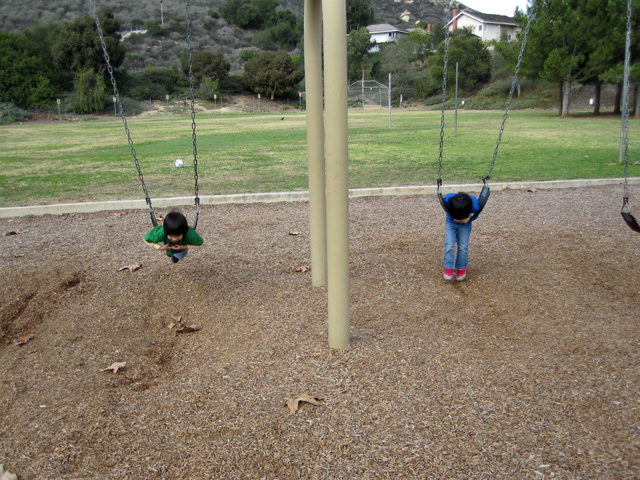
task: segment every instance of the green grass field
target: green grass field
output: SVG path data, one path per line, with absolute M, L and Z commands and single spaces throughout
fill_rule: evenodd
M 0 127 L 1 152 L 0 207 L 87 201 L 144 198 L 123 125 L 118 117 L 90 121 L 28 123 Z M 282 114 L 203 114 L 196 118 L 200 195 L 307 190 L 306 118 L 304 113 L 290 112 Z M 559 119 L 554 111 L 511 111 L 509 116 L 491 181 L 548 180 L 624 176 L 623 166 L 618 162 L 620 117 L 576 115 L 569 119 Z M 387 110 L 349 110 L 349 170 L 350 188 L 434 184 L 437 176 L 440 130 L 440 111 L 393 111 L 390 130 Z M 190 115 L 168 114 L 164 116 L 140 116 L 126 119 L 151 198 L 193 195 L 193 150 Z M 454 112 L 448 111 L 445 122 L 444 161 L 444 183 L 475 183 L 487 174 L 496 144 L 503 112 L 469 111 L 460 110 L 454 137 Z M 633 119 L 630 123 L 630 164 L 640 161 L 634 146 L 640 133 L 640 124 Z M 640 176 L 640 167 L 631 165 L 630 176 Z M 175 158 L 184 158 L 185 168 L 174 167 Z

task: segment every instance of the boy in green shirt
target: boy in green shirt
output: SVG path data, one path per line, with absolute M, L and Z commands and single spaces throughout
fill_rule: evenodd
M 167 256 L 170 256 L 173 263 L 177 263 L 178 261 L 186 256 L 190 247 L 200 247 L 203 243 L 203 239 L 194 229 L 190 228 L 185 216 L 179 212 L 173 212 L 168 213 L 164 220 L 163 225 L 152 228 L 144 237 L 146 243 L 161 251 L 166 251 Z

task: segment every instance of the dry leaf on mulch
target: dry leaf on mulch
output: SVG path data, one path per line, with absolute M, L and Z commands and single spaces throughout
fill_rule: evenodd
M 290 234 L 288 235 L 295 236 L 301 235 L 301 232 L 297 231 L 293 231 L 288 233 Z
M 29 332 L 28 333 L 24 333 L 19 336 L 13 340 L 13 344 L 17 346 L 23 345 L 25 344 L 33 338 L 35 337 L 35 333 Z
M 131 272 L 133 272 L 143 267 L 144 265 L 144 263 L 140 264 L 137 264 L 126 266 L 120 268 L 119 271 L 128 270 Z
M 114 362 L 108 367 L 107 367 L 101 371 L 105 371 L 112 370 L 114 374 L 118 372 L 118 371 L 126 366 L 126 362 Z
M 18 235 L 24 232 L 18 231 L 9 231 L 4 234 L 4 236 L 11 236 Z
M 537 192 L 537 188 L 533 187 L 527 190 L 527 192 L 529 192 L 533 193 Z
M 184 333 L 188 333 L 195 332 L 201 330 L 201 328 L 194 325 L 189 326 L 185 324 L 180 316 L 171 316 L 173 321 L 169 323 L 168 328 L 172 329 L 176 326 L 176 334 Z
M 126 212 L 116 212 L 118 213 L 113 213 L 110 215 L 117 217 L 121 217 L 127 214 Z
M 5 470 L 3 465 L 0 465 L 0 480 L 17 480 L 17 475 Z
M 305 272 L 310 271 L 310 267 L 308 266 L 304 266 L 304 265 L 295 268 L 295 272 L 300 272 L 304 273 Z
M 318 398 L 303 394 L 304 395 L 295 396 L 291 395 L 287 400 L 285 404 L 290 410 L 291 414 L 295 414 L 297 411 L 301 402 L 308 403 L 315 405 L 319 405 L 320 398 Z

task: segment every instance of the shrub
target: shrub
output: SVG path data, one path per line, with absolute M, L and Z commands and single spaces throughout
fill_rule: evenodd
M 0 125 L 4 125 L 27 120 L 29 117 L 29 113 L 25 111 L 11 103 L 0 103 Z

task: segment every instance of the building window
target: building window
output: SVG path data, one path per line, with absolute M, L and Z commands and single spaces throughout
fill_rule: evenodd
M 482 25 L 478 25 L 478 31 L 482 31 L 483 28 Z

